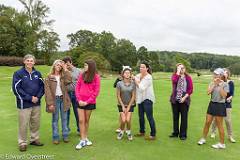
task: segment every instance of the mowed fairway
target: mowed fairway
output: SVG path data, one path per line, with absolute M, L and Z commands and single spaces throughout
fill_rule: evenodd
M 115 130 L 118 126 L 118 120 L 119 114 L 116 105 L 115 89 L 113 87 L 113 83 L 116 77 L 106 76 L 110 78 L 102 79 L 100 95 L 97 101 L 97 109 L 93 112 L 90 123 L 89 137 L 93 142 L 93 146 L 84 148 L 80 150 L 75 150 L 75 146 L 79 141 L 79 137 L 76 133 L 75 121 L 73 111 L 71 113 L 71 126 L 70 141 L 67 145 L 61 141 L 60 145 L 52 145 L 51 114 L 45 112 L 45 106 L 44 97 L 42 100 L 42 106 L 41 125 L 40 132 L 41 140 L 45 145 L 42 147 L 36 147 L 28 146 L 27 152 L 23 153 L 19 152 L 17 143 L 18 123 L 18 119 L 17 110 L 15 104 L 15 97 L 11 91 L 12 73 L 20 67 L 0 67 L 0 125 L 1 129 L 0 136 L 0 159 L 6 159 L 6 156 L 15 156 L 31 154 L 32 155 L 53 155 L 53 159 L 60 160 L 73 160 L 77 159 L 84 160 L 130 160 L 134 159 L 139 160 L 151 160 L 155 159 L 168 160 L 211 160 L 215 159 L 222 160 L 239 160 L 240 144 L 240 101 L 239 97 L 240 87 L 239 80 L 235 79 L 235 86 L 236 90 L 233 105 L 232 120 L 234 133 L 237 143 L 233 144 L 226 140 L 226 150 L 215 150 L 210 146 L 218 141 L 218 137 L 214 140 L 209 137 L 206 144 L 198 147 L 197 142 L 201 136 L 208 104 L 210 97 L 206 95 L 206 90 L 211 77 L 205 76 L 198 77 L 193 74 L 194 88 L 194 92 L 192 96 L 192 101 L 189 113 L 188 138 L 185 142 L 178 139 L 171 139 L 167 136 L 172 132 L 172 118 L 171 109 L 169 101 L 169 96 L 171 92 L 171 83 L 170 79 L 171 73 L 158 73 L 154 74 L 154 88 L 157 102 L 154 105 L 154 114 L 157 131 L 157 140 L 150 142 L 146 141 L 142 138 L 135 138 L 130 143 L 125 136 L 123 140 L 117 140 Z M 132 130 L 133 134 L 138 132 L 138 113 L 136 107 L 133 115 L 132 124 Z M 50 67 L 42 66 L 35 67 L 42 72 L 45 77 Z M 149 126 L 146 120 L 146 131 L 149 135 Z

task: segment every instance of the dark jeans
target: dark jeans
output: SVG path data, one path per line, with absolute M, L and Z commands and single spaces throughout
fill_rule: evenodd
M 146 113 L 147 119 L 148 119 L 151 130 L 151 131 L 150 135 L 153 136 L 157 135 L 156 134 L 156 130 L 155 123 L 153 116 L 153 103 L 152 101 L 147 99 L 148 100 L 144 100 L 141 104 L 138 104 L 138 109 L 139 119 L 140 129 L 140 133 L 145 133 L 145 123 L 144 112 Z
M 179 134 L 179 137 L 187 137 L 187 131 L 188 119 L 188 115 L 189 107 L 186 103 L 182 103 L 176 102 L 176 104 L 172 104 L 173 123 L 173 133 L 171 134 L 178 136 Z M 179 115 L 181 115 L 181 120 L 180 129 L 180 133 L 179 130 Z
M 75 92 L 73 91 L 72 91 L 68 92 L 68 93 L 71 100 L 74 113 L 76 121 L 77 130 L 78 132 L 80 131 L 79 126 L 79 125 L 78 108 L 77 110 L 78 106 L 78 103 L 76 99 Z M 67 112 L 67 122 L 68 130 L 70 131 L 69 123 L 70 121 L 70 108 Z

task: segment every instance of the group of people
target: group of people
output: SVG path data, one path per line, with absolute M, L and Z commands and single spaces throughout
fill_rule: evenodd
M 23 59 L 24 66 L 13 74 L 12 88 L 16 97 L 18 111 L 19 123 L 18 139 L 19 151 L 27 151 L 27 137 L 28 125 L 30 129 L 30 145 L 39 146 L 43 146 L 39 137 L 40 119 L 41 113 L 40 104 L 42 96 L 45 95 L 46 107 L 46 111 L 52 114 L 52 142 L 57 146 L 60 142 L 60 138 L 58 122 L 61 116 L 62 136 L 63 142 L 69 143 L 70 121 L 70 106 L 72 106 L 75 117 L 77 131 L 80 135 L 80 141 L 76 146 L 76 150 L 93 144 L 88 138 L 89 123 L 92 111 L 96 108 L 96 99 L 100 91 L 100 77 L 98 73 L 95 61 L 90 59 L 85 61 L 82 71 L 74 66 L 71 57 L 55 60 L 47 77 L 43 79 L 41 74 L 34 66 L 36 60 L 34 56 L 28 54 Z M 135 76 L 132 73 L 132 69 L 128 66 L 124 66 L 120 74 L 114 85 L 116 88 L 117 106 L 119 113 L 119 129 L 117 129 L 117 139 L 121 140 L 126 132 L 128 140 L 132 141 L 133 137 L 131 130 L 131 124 L 132 114 L 136 105 L 138 106 L 139 126 L 139 132 L 133 136 L 137 137 L 145 137 L 146 140 L 156 140 L 156 128 L 153 113 L 153 106 L 155 99 L 152 74 L 150 65 L 145 62 L 141 62 L 140 67 L 140 73 Z M 231 104 L 234 93 L 234 84 L 230 77 L 230 70 L 219 68 L 214 71 L 213 81 L 210 84 L 207 92 L 211 97 L 207 113 L 205 125 L 203 131 L 203 137 L 199 140 L 198 145 L 206 144 L 206 139 L 211 123 L 212 125 L 212 132 L 211 137 L 215 138 L 216 125 L 219 131 L 220 142 L 211 147 L 221 149 L 225 148 L 224 139 L 223 118 L 225 119 L 228 132 L 229 140 L 234 143 L 235 141 L 232 135 L 231 112 Z M 173 127 L 173 131 L 169 137 L 174 138 L 178 137 L 182 140 L 187 140 L 188 113 L 190 105 L 190 97 L 193 92 L 193 84 L 191 76 L 188 74 L 184 65 L 179 63 L 176 68 L 172 76 L 172 93 L 170 97 L 170 102 L 172 107 Z M 151 132 L 149 136 L 145 136 L 145 113 L 149 123 Z M 179 127 L 179 120 L 181 116 L 181 123 Z
M 63 142 L 68 143 L 70 138 L 68 138 L 70 130 L 69 124 L 70 118 L 70 107 L 72 103 L 73 109 L 76 121 L 77 131 L 80 135 L 80 141 L 76 147 L 76 149 L 81 149 L 82 147 L 92 145 L 92 143 L 88 138 L 88 134 L 89 122 L 92 110 L 96 109 L 96 97 L 98 96 L 100 89 L 100 77 L 97 73 L 95 60 L 85 60 L 83 71 L 73 66 L 72 61 L 70 57 L 66 57 L 62 60 L 55 60 L 47 77 L 43 80 L 41 73 L 34 68 L 36 60 L 34 56 L 28 54 L 23 59 L 24 66 L 13 74 L 12 88 L 16 98 L 18 111 L 19 123 L 18 141 L 19 149 L 22 152 L 27 150 L 27 139 L 28 125 L 30 129 L 30 145 L 39 146 L 43 146 L 44 144 L 40 142 L 39 132 L 41 111 L 40 106 L 42 96 L 45 95 L 46 107 L 46 111 L 52 114 L 52 142 L 57 145 L 60 143 L 60 139 L 58 123 L 60 114 L 61 120 Z

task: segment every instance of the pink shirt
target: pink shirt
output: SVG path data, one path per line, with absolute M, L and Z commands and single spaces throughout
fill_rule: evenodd
M 100 77 L 97 73 L 95 76 L 92 82 L 90 83 L 85 83 L 83 79 L 82 74 L 79 77 L 79 78 L 76 85 L 75 92 L 78 103 L 80 100 L 88 103 L 89 104 L 96 104 L 96 97 L 98 96 L 100 89 Z

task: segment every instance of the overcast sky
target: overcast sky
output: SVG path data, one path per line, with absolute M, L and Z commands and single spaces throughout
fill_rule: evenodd
M 205 52 L 240 55 L 240 0 L 41 0 L 49 6 L 51 11 L 50 18 L 56 20 L 53 26 L 54 30 L 60 35 L 61 43 L 60 50 L 67 50 L 69 41 L 66 37 L 67 34 L 76 32 L 81 29 L 87 29 L 95 32 L 108 31 L 112 33 L 118 38 L 125 38 L 131 41 L 138 47 L 143 45 L 150 50 L 166 50 L 173 51 L 196 52 Z M 22 9 L 22 5 L 16 0 L 1 0 L 1 3 Z

